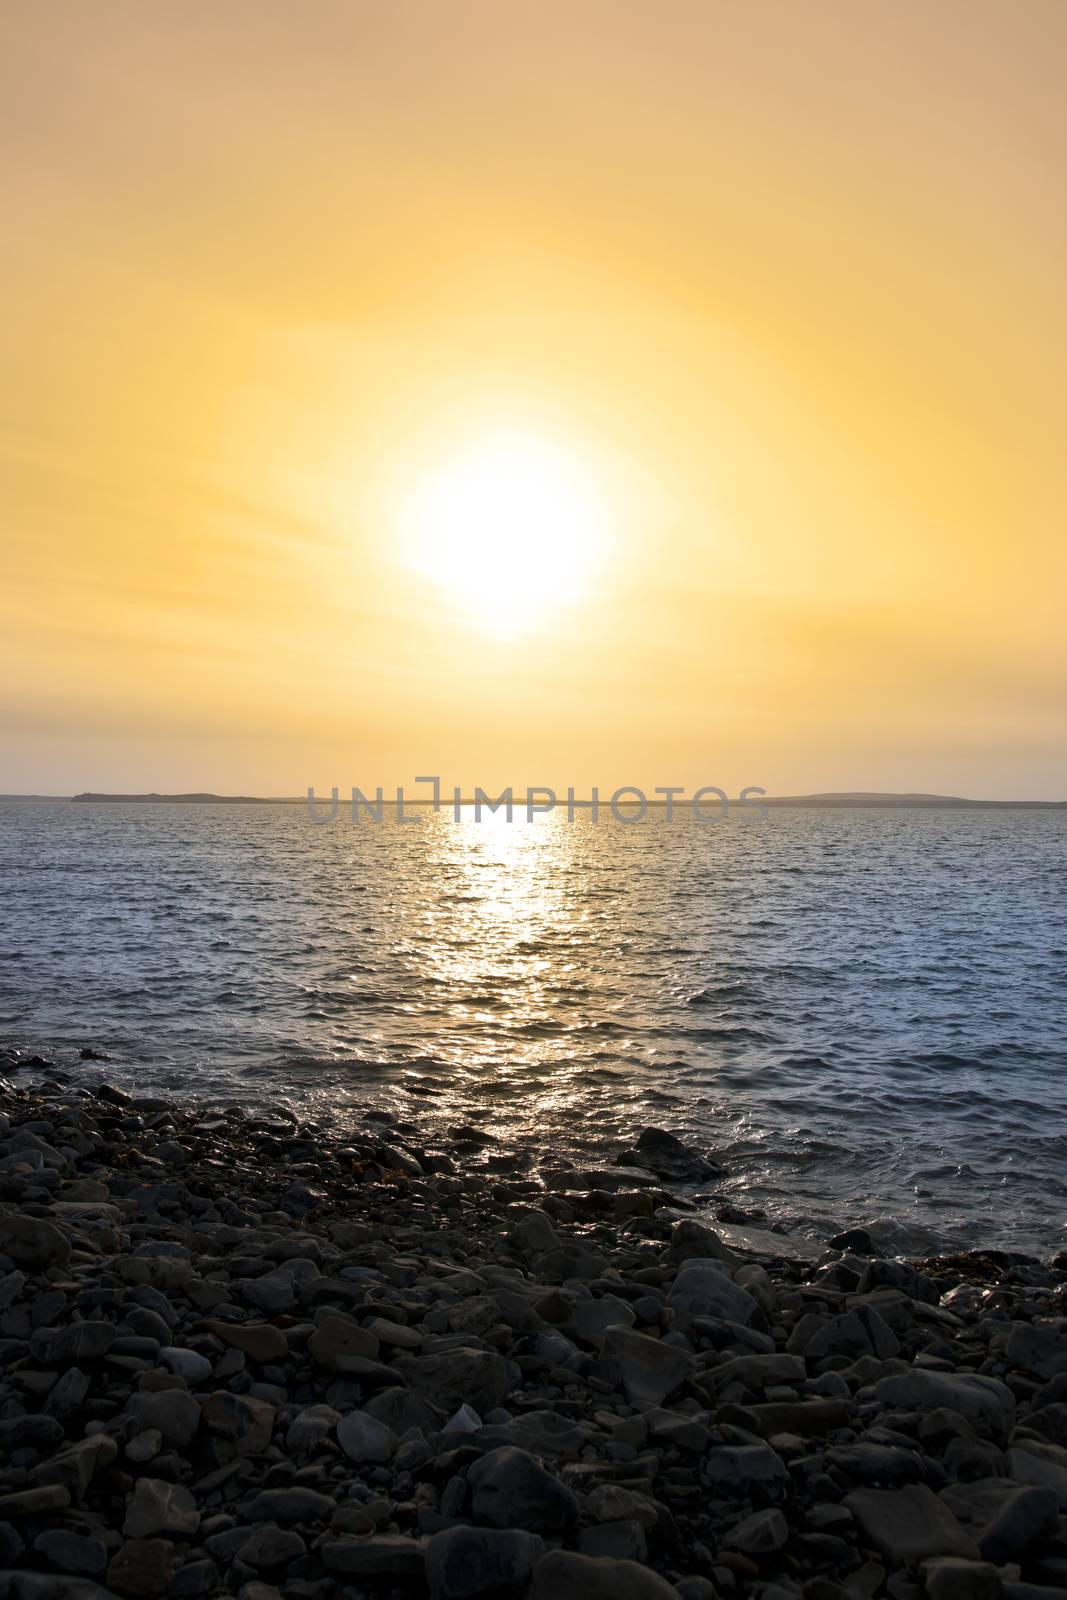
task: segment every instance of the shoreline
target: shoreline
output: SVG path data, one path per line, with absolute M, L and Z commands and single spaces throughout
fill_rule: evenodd
M 386 1108 L 328 1128 L 279 1110 L 213 1112 L 100 1084 L 5 1087 L 0 1097 L 0 1293 L 1 1423 L 8 1465 L 0 1495 L 0 1596 L 18 1600 L 241 1596 L 246 1600 L 426 1594 L 437 1600 L 496 1595 L 657 1600 L 760 1596 L 764 1600 L 970 1600 L 1053 1600 L 1067 1582 L 1067 1261 L 990 1250 L 914 1263 L 874 1256 L 862 1229 L 802 1256 L 733 1247 L 657 1173 L 619 1165 L 582 1190 L 488 1167 L 478 1129 L 458 1127 L 421 1145 L 418 1127 Z M 643 1134 L 636 1149 L 662 1168 L 704 1158 L 666 1133 Z
M 633 1140 L 623 1129 L 659 1112 L 670 1119 L 692 1148 L 688 1161 L 669 1160 L 662 1174 L 674 1205 L 692 1211 L 729 1240 L 769 1253 L 773 1234 L 778 1253 L 813 1260 L 837 1234 L 862 1228 L 882 1256 L 926 1260 L 994 1249 L 1034 1261 L 1048 1259 L 1063 1247 L 1063 1225 L 1052 1221 L 1057 1201 L 1050 1196 L 1046 1222 L 1008 1228 L 992 1219 L 989 1191 L 977 1191 L 984 1204 L 967 1214 L 959 1201 L 943 1206 L 932 1191 L 911 1210 L 874 1190 L 858 1201 L 827 1187 L 817 1193 L 811 1179 L 797 1182 L 787 1155 L 778 1166 L 760 1150 L 761 1170 L 750 1170 L 757 1139 L 749 1144 L 718 1117 L 703 1127 L 687 1107 L 628 1106 L 625 1116 L 611 1118 L 612 1126 L 539 1127 L 496 1105 L 491 1095 L 455 1100 L 440 1085 L 398 1065 L 393 1076 L 372 1072 L 362 1079 L 359 1063 L 315 1063 L 319 1070 L 353 1068 L 350 1082 L 331 1076 L 325 1089 L 309 1089 L 305 1082 L 275 1083 L 259 1071 L 249 1078 L 250 1063 L 233 1060 L 207 1073 L 207 1082 L 196 1082 L 202 1064 L 163 1057 L 156 1060 L 120 1049 L 79 1046 L 73 1036 L 22 1036 L 0 1044 L 0 1084 L 34 1088 L 47 1081 L 77 1092 L 105 1072 L 116 1086 L 136 1098 L 157 1097 L 175 1108 L 206 1116 L 230 1105 L 250 1112 L 267 1105 L 280 1117 L 296 1117 L 328 1130 L 354 1122 L 377 1103 L 392 1106 L 405 1120 L 413 1137 L 436 1146 L 457 1122 L 477 1123 L 481 1144 L 463 1153 L 486 1170 L 523 1179 L 568 1175 L 571 1189 L 596 1188 L 596 1176 L 610 1171 Z M 922 1154 L 910 1151 L 905 1159 L 917 1165 Z

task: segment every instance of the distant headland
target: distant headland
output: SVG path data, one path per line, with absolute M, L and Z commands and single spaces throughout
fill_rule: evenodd
M 1021 809 L 1067 810 L 1067 801 L 1037 800 L 988 800 L 923 793 L 861 792 L 827 792 L 807 795 L 761 797 L 760 804 L 779 808 L 812 808 Z M 232 804 L 243 805 L 306 804 L 305 797 L 269 797 L 220 795 L 206 792 L 166 794 L 154 793 L 129 794 L 85 792 L 72 796 L 74 803 L 162 804 Z M 430 805 L 430 801 L 407 797 L 405 805 Z M 525 798 L 516 794 L 514 804 L 518 806 L 525 804 Z M 663 805 L 667 802 L 649 799 L 649 806 Z M 11 795 L 0 797 L 8 799 L 31 798 Z

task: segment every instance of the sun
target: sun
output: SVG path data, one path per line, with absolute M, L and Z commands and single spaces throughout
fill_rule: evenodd
M 587 597 L 607 546 L 607 515 L 598 483 L 579 455 L 544 437 L 504 430 L 479 436 L 421 475 L 402 506 L 407 563 L 417 572 L 440 587 L 480 631 L 508 640 L 547 625 L 559 611 Z

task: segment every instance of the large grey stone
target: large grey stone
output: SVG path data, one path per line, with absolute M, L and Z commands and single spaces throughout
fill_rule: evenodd
M 893 1490 L 859 1489 L 846 1496 L 843 1503 L 853 1514 L 867 1539 L 889 1563 L 900 1566 L 915 1565 L 934 1556 L 955 1556 L 974 1561 L 979 1559 L 978 1547 L 948 1506 L 927 1485 L 916 1484 Z
M 687 1261 L 680 1267 L 668 1296 L 668 1302 L 683 1326 L 696 1317 L 710 1316 L 749 1325 L 758 1309 L 755 1301 L 747 1291 L 734 1283 L 725 1270 L 710 1260 L 695 1259 Z
M 698 1370 L 698 1363 L 691 1353 L 677 1346 L 621 1326 L 613 1326 L 607 1330 L 603 1344 L 603 1356 L 618 1372 L 624 1390 L 631 1404 L 657 1406 Z
M 1015 1416 L 1015 1399 L 1008 1386 L 990 1376 L 968 1373 L 937 1373 L 914 1370 L 884 1377 L 876 1385 L 876 1396 L 887 1406 L 895 1409 L 925 1412 L 941 1407 L 956 1411 L 984 1436 L 1003 1441 L 1007 1436 Z
M 354 1410 L 341 1417 L 337 1424 L 337 1439 L 348 1458 L 357 1464 L 368 1463 L 383 1463 L 389 1461 L 396 1452 L 397 1438 L 392 1429 L 363 1410 Z
M 711 1447 L 705 1459 L 704 1472 L 714 1494 L 726 1498 L 775 1498 L 783 1491 L 788 1477 L 787 1469 L 781 1457 L 767 1444 Z
M 679 1600 L 678 1589 L 647 1567 L 633 1561 L 594 1557 L 558 1550 L 544 1555 L 535 1568 L 530 1600 Z
M 399 1357 L 392 1364 L 412 1389 L 450 1414 L 464 1404 L 469 1404 L 480 1416 L 499 1406 L 507 1390 L 507 1373 L 504 1359 L 496 1352 L 463 1346 L 431 1355 Z
M 528 1453 L 513 1446 L 504 1446 L 488 1453 L 470 1467 L 466 1476 L 473 1492 L 472 1511 L 475 1521 L 498 1528 L 521 1529 L 538 1533 L 556 1533 L 573 1524 L 578 1518 L 578 1503 L 572 1491 Z
M 457 1527 L 440 1532 L 431 1538 L 426 1548 L 426 1576 L 432 1600 L 471 1600 L 478 1596 L 500 1592 L 522 1591 L 528 1584 L 535 1565 L 545 1551 L 544 1541 L 537 1535 L 520 1529 L 497 1529 Z

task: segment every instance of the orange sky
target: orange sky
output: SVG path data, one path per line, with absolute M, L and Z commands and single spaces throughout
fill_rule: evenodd
M 7 538 L 0 598 L 0 790 L 183 789 L 278 793 L 439 773 L 461 784 L 760 784 L 775 792 L 865 787 L 1057 798 L 1067 795 L 1064 628 L 1065 209 L 1067 8 L 1057 0 L 781 0 L 508 0 L 248 0 L 167 5 L 139 0 L 9 0 L 3 15 L 5 245 L 0 484 Z M 574 467 L 597 504 L 595 561 L 554 500 L 520 477 L 491 508 L 501 547 L 452 550 L 443 527 L 445 562 L 412 553 L 410 506 L 503 428 Z M 513 632 L 498 625 L 530 593 L 539 609 Z

